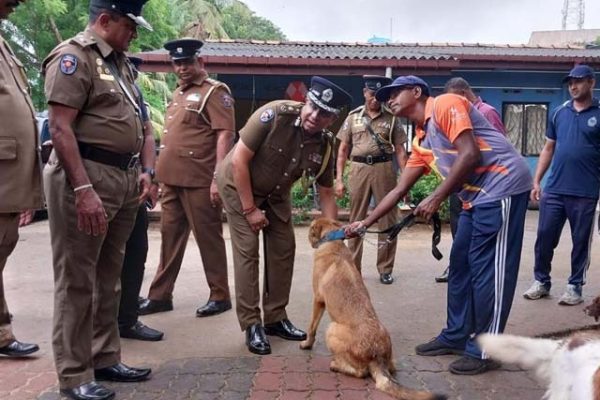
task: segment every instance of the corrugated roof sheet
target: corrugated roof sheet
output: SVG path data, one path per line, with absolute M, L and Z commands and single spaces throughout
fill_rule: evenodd
M 364 60 L 387 59 L 409 59 L 442 60 L 459 59 L 463 56 L 489 56 L 544 57 L 600 57 L 600 49 L 586 49 L 580 46 L 552 47 L 521 45 L 506 45 L 471 43 L 396 43 L 380 44 L 358 43 L 306 42 L 284 42 L 233 40 L 207 40 L 200 54 L 208 56 L 243 57 L 267 57 L 329 59 L 360 59 Z M 149 53 L 165 53 L 165 50 L 157 50 Z

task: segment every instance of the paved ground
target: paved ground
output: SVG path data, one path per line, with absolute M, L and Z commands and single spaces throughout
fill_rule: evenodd
M 109 384 L 117 390 L 117 399 L 349 399 L 383 399 L 388 397 L 376 391 L 371 381 L 351 378 L 328 372 L 329 356 L 322 339 L 326 324 L 322 324 L 315 349 L 309 352 L 299 350 L 296 343 L 272 338 L 273 355 L 264 357 L 252 356 L 246 349 L 234 312 L 206 319 L 195 318 L 195 308 L 206 301 L 207 289 L 197 249 L 191 240 L 175 292 L 175 311 L 143 317 L 144 323 L 166 332 L 166 340 L 156 343 L 122 340 L 123 360 L 130 365 L 153 367 L 153 379 L 139 384 Z M 452 356 L 428 358 L 414 355 L 414 346 L 437 335 L 445 320 L 445 285 L 433 283 L 433 277 L 445 268 L 450 242 L 447 228 L 440 248 L 446 257 L 440 263 L 430 256 L 430 232 L 427 226 L 415 226 L 401 234 L 395 272 L 396 282 L 390 286 L 379 285 L 376 269 L 370 263 L 375 257 L 375 246 L 367 244 L 365 250 L 364 276 L 378 314 L 391 333 L 398 368 L 397 377 L 400 382 L 415 388 L 424 388 L 448 394 L 450 398 L 463 400 L 502 399 L 532 400 L 541 398 L 543 392 L 529 373 L 510 367 L 475 377 L 458 377 L 447 373 L 447 365 L 456 358 Z M 20 340 L 39 342 L 41 350 L 36 357 L 23 360 L 0 359 L 0 399 L 58 399 L 50 339 L 52 314 L 52 275 L 48 228 L 46 220 L 22 229 L 20 241 L 4 272 L 7 301 L 15 317 L 14 330 Z M 556 255 L 553 298 L 533 302 L 526 301 L 520 295 L 530 282 L 537 212 L 529 212 L 527 222 L 521 271 L 514 305 L 507 331 L 518 334 L 531 335 L 593 323 L 582 313 L 583 305 L 570 308 L 561 307 L 555 304 L 565 285 L 569 267 L 570 237 L 567 227 Z M 312 250 L 306 241 L 307 227 L 298 227 L 297 232 L 297 257 L 289 313 L 290 319 L 300 327 L 306 327 L 310 318 Z M 587 304 L 600 290 L 600 250 L 596 246 L 592 250 L 592 265 L 584 294 Z M 143 292 L 144 296 L 156 269 L 161 234 L 152 226 L 150 233 L 151 243 Z

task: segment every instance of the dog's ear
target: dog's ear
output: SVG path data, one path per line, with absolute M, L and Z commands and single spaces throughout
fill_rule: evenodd
M 317 248 L 317 244 L 320 239 L 321 239 L 321 235 L 323 227 L 322 219 L 317 219 L 313 221 L 312 222 L 309 229 L 308 238 L 310 243 L 313 248 Z

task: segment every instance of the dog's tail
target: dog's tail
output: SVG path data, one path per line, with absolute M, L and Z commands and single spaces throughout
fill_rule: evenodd
M 443 395 L 436 394 L 426 391 L 420 391 L 404 387 L 394 380 L 385 363 L 374 359 L 369 365 L 369 371 L 372 378 L 374 379 L 376 388 L 397 399 L 404 400 L 444 400 L 448 398 Z
M 523 337 L 505 334 L 497 335 L 483 334 L 478 336 L 477 341 L 482 350 L 492 358 L 498 361 L 517 365 L 525 369 L 531 369 L 536 371 L 541 378 L 549 379 L 551 362 L 554 354 L 561 344 L 560 341 L 548 339 Z

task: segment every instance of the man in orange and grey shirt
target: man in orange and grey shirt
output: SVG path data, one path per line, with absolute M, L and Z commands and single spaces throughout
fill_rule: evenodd
M 451 253 L 448 295 L 447 326 L 434 340 L 416 347 L 417 354 L 424 356 L 451 354 L 464 354 L 461 358 L 451 363 L 449 368 L 452 373 L 467 375 L 479 374 L 498 367 L 498 363 L 487 360 L 475 340 L 479 333 L 499 333 L 504 330 L 514 296 L 519 266 L 527 201 L 532 182 L 526 163 L 502 134 L 491 127 L 483 115 L 464 97 L 446 93 L 434 99 L 426 82 L 416 76 L 403 76 L 376 92 L 377 100 L 387 101 L 393 114 L 411 119 L 417 125 L 417 136 L 413 143 L 413 151 L 398 184 L 365 220 L 352 223 L 346 230 L 348 235 L 358 235 L 394 207 L 423 174 L 434 171 L 444 178 L 439 187 L 419 204 L 415 211 L 416 215 L 429 219 L 452 192 L 458 191 L 463 207 Z

